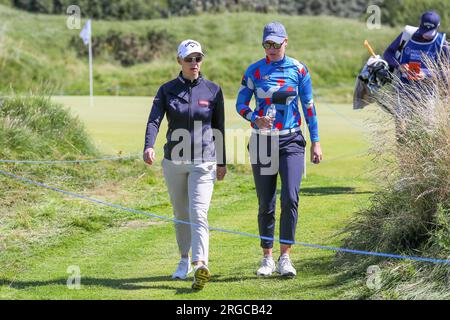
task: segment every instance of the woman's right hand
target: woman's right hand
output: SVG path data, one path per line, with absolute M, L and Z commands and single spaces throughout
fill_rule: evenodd
M 257 117 L 255 120 L 255 122 L 259 129 L 271 129 L 273 125 L 273 121 L 274 119 L 267 116 L 263 116 L 265 117 Z
M 144 151 L 144 159 L 145 163 L 146 163 L 151 166 L 156 158 L 154 149 L 153 148 L 149 148 Z

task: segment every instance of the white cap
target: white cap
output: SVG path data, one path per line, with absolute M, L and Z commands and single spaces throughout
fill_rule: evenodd
M 178 56 L 182 58 L 183 59 L 192 53 L 199 53 L 203 55 L 202 49 L 200 43 L 194 40 L 188 39 L 189 40 L 185 40 L 179 45 L 178 50 Z

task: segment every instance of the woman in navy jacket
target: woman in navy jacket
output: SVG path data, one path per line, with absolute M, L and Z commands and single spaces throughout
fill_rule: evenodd
M 224 120 L 224 101 L 221 88 L 216 84 L 207 80 L 201 75 L 200 70 L 204 56 L 200 43 L 193 40 L 185 40 L 179 45 L 177 61 L 181 66 L 182 70 L 177 78 L 168 82 L 161 86 L 154 100 L 152 109 L 148 120 L 145 140 L 144 159 L 147 164 L 152 165 L 155 160 L 154 145 L 162 119 L 166 114 L 168 121 L 167 142 L 164 147 L 164 157 L 162 164 L 165 179 L 168 189 L 176 221 L 176 236 L 181 256 L 178 268 L 172 276 L 175 279 L 185 279 L 192 270 L 189 252 L 192 248 L 192 263 L 194 267 L 194 280 L 191 288 L 201 290 L 211 277 L 208 267 L 209 233 L 207 215 L 212 195 L 215 179 L 222 180 L 226 173 L 226 166 Z

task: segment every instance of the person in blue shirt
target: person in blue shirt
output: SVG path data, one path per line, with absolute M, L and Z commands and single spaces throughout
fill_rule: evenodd
M 431 89 L 425 89 L 428 81 L 433 81 L 433 75 L 428 68 L 428 62 L 435 63 L 438 67 L 442 61 L 450 61 L 450 50 L 445 33 L 438 32 L 441 22 L 440 17 L 435 11 L 429 11 L 422 14 L 419 27 L 406 26 L 404 31 L 391 43 L 385 51 L 383 56 L 389 65 L 390 69 L 399 77 L 400 81 L 396 86 L 397 98 L 398 102 L 394 107 L 393 115 L 395 120 L 396 138 L 397 142 L 401 145 L 405 144 L 408 139 L 408 135 L 411 130 L 411 122 L 412 110 L 403 102 L 412 98 L 421 101 L 425 92 L 430 92 L 427 94 L 434 95 Z M 446 79 L 446 76 L 441 76 L 440 79 Z
M 421 17 L 420 27 L 416 28 L 407 26 L 404 32 L 397 37 L 388 47 L 385 51 L 383 57 L 388 63 L 391 70 L 397 72 L 402 82 L 409 84 L 428 78 L 430 74 L 425 63 L 425 59 L 430 59 L 433 61 L 438 61 L 442 58 L 447 59 L 450 57 L 449 45 L 446 39 L 445 33 L 438 32 L 440 25 L 440 17 L 435 11 L 427 11 Z
M 313 96 L 311 78 L 306 66 L 285 54 L 288 43 L 288 36 L 284 26 L 278 22 L 271 22 L 264 27 L 262 43 L 266 56 L 249 67 L 244 74 L 237 98 L 236 109 L 239 114 L 250 123 L 253 132 L 250 140 L 249 149 L 259 206 L 258 223 L 264 257 L 257 272 L 258 276 L 270 276 L 275 270 L 283 276 L 293 277 L 297 275 L 289 255 L 294 242 L 298 215 L 298 197 L 303 171 L 306 142 L 301 131 L 302 111 L 309 129 L 311 142 L 311 161 L 317 164 L 322 161 L 322 152 L 319 140 L 317 116 Z M 276 266 L 272 253 L 275 224 L 275 215 L 278 172 L 281 178 L 280 257 Z M 267 163 L 262 159 L 264 155 L 276 156 L 278 164 L 275 172 L 267 172 Z M 254 109 L 249 108 L 253 95 L 257 101 Z M 276 110 L 275 116 L 269 116 L 268 112 L 273 106 Z M 272 155 L 275 140 L 276 149 Z M 256 155 L 251 150 L 256 150 Z M 300 107 L 298 102 L 300 97 Z

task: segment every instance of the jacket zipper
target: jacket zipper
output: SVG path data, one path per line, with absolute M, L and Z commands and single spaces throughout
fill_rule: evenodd
M 192 88 L 190 84 L 189 86 L 189 94 L 188 111 L 188 127 L 189 133 L 191 130 L 191 112 L 192 96 Z

